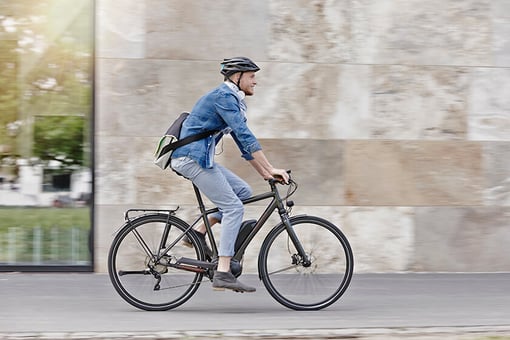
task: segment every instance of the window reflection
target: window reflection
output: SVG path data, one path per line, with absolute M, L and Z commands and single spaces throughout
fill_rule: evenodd
M 91 133 L 93 86 L 93 0 L 18 0 L 0 2 L 0 267 L 19 266 L 87 266 L 91 264 L 90 246 L 92 181 L 91 156 Z

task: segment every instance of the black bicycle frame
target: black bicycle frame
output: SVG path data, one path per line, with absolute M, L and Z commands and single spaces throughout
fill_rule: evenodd
M 307 256 L 290 223 L 288 215 L 276 186 L 277 181 L 272 179 L 268 180 L 271 188 L 271 191 L 250 197 L 241 201 L 244 205 L 271 198 L 272 200 L 257 221 L 254 227 L 234 255 L 233 259 L 240 261 L 247 247 L 253 239 L 270 217 L 275 209 L 278 210 L 282 222 L 285 226 L 291 240 L 299 254 L 305 262 L 309 262 Z M 193 184 L 196 197 L 198 202 L 201 215 L 192 225 L 196 224 L 201 217 L 205 225 L 212 248 L 214 254 L 217 255 L 218 251 L 211 227 L 207 216 L 220 210 L 218 208 L 206 209 L 199 189 Z

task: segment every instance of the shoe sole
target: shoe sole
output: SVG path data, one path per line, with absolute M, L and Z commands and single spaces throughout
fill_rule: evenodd
M 255 290 L 253 291 L 242 290 L 238 289 L 223 287 L 213 287 L 213 290 L 216 291 L 220 291 L 231 290 L 235 292 L 242 293 L 251 293 L 255 292 Z

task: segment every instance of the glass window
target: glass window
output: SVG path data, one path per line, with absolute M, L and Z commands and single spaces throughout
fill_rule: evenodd
M 93 72 L 94 0 L 17 0 L 0 2 L 0 269 L 55 270 L 67 269 L 88 270 L 92 268 L 91 240 L 92 228 L 92 206 L 93 172 L 92 168 Z

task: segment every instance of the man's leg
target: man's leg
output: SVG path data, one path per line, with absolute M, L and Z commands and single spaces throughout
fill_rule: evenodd
M 175 164 L 175 170 L 192 181 L 206 197 L 218 207 L 222 215 L 222 228 L 220 242 L 218 267 L 213 280 L 213 287 L 216 289 L 231 289 L 235 291 L 246 292 L 254 292 L 255 288 L 247 286 L 238 281 L 230 272 L 230 260 L 234 253 L 234 245 L 242 222 L 244 211 L 244 207 L 241 201 L 227 180 L 221 168 L 216 166 L 210 169 L 203 169 L 195 161 L 182 161 L 179 165 Z
M 215 167 L 219 168 L 222 173 L 236 195 L 242 200 L 249 198 L 252 194 L 251 188 L 245 181 L 228 169 L 218 164 L 215 164 Z M 211 226 L 221 221 L 222 219 L 222 212 L 217 212 L 219 213 L 209 215 L 208 219 Z M 206 229 L 205 224 L 206 223 L 202 222 L 193 229 L 205 235 Z

